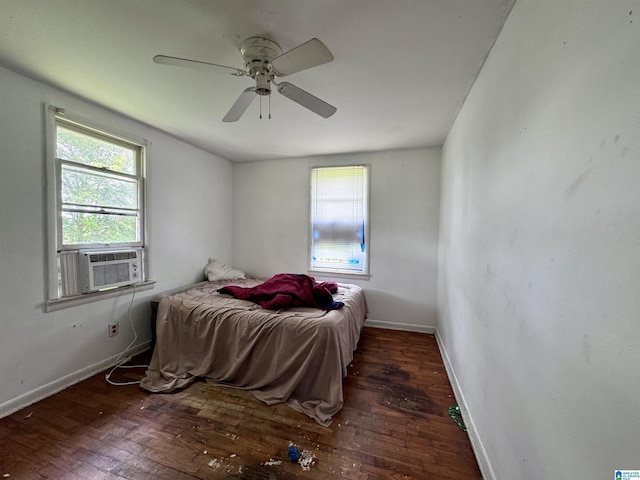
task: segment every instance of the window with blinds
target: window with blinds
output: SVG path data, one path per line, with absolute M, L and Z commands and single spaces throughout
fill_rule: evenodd
M 368 166 L 323 167 L 313 168 L 311 172 L 311 201 L 310 230 L 311 258 L 310 267 L 311 271 L 367 275 L 368 269 Z

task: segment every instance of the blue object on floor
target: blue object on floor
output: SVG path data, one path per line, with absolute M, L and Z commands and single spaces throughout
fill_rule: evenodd
M 292 462 L 297 462 L 300 457 L 300 453 L 296 446 L 295 445 L 291 443 L 289 447 L 288 453 L 289 459 Z

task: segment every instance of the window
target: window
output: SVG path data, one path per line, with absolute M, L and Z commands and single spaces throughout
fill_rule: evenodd
M 142 143 L 123 138 L 67 115 L 60 109 L 50 107 L 51 126 L 48 165 L 49 237 L 51 255 L 56 261 L 49 264 L 50 296 L 50 300 L 73 296 L 84 291 L 78 287 L 81 264 L 78 259 L 80 253 L 127 249 L 136 252 L 133 256 L 140 261 L 135 263 L 137 281 L 143 278 L 142 248 L 144 244 L 144 157 L 145 149 Z M 113 271 L 117 272 L 116 267 L 122 269 L 124 265 L 114 264 Z
M 60 190 L 59 194 L 58 215 L 60 219 L 61 248 L 85 248 L 109 246 L 141 246 L 142 229 L 140 157 L 142 147 L 123 142 L 57 118 L 56 125 L 56 159 Z
M 345 166 L 343 167 L 327 167 L 313 168 L 311 174 L 311 231 L 310 235 L 311 253 L 311 271 L 365 275 L 368 274 L 368 166 Z

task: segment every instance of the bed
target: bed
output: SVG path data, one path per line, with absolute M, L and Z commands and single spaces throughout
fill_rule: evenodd
M 332 300 L 344 305 L 332 310 L 308 307 L 294 307 L 277 310 L 266 309 L 251 301 L 237 298 L 217 290 L 230 286 L 252 289 L 264 284 L 265 279 L 249 278 L 206 282 L 181 293 L 164 296 L 159 301 L 156 320 L 156 342 L 149 368 L 141 382 L 141 387 L 151 392 L 169 392 L 186 387 L 198 379 L 204 379 L 210 383 L 248 390 L 258 399 L 269 405 L 284 402 L 294 409 L 309 416 L 325 427 L 331 424 L 332 418 L 343 406 L 343 378 L 353 357 L 367 313 L 367 306 L 363 290 L 358 285 L 338 283 Z

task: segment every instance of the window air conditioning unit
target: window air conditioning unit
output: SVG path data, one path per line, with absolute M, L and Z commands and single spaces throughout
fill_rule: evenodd
M 91 251 L 80 251 L 78 255 L 78 289 L 80 293 L 85 293 L 132 284 L 140 282 L 141 262 L 141 252 L 138 248 L 129 250 Z

